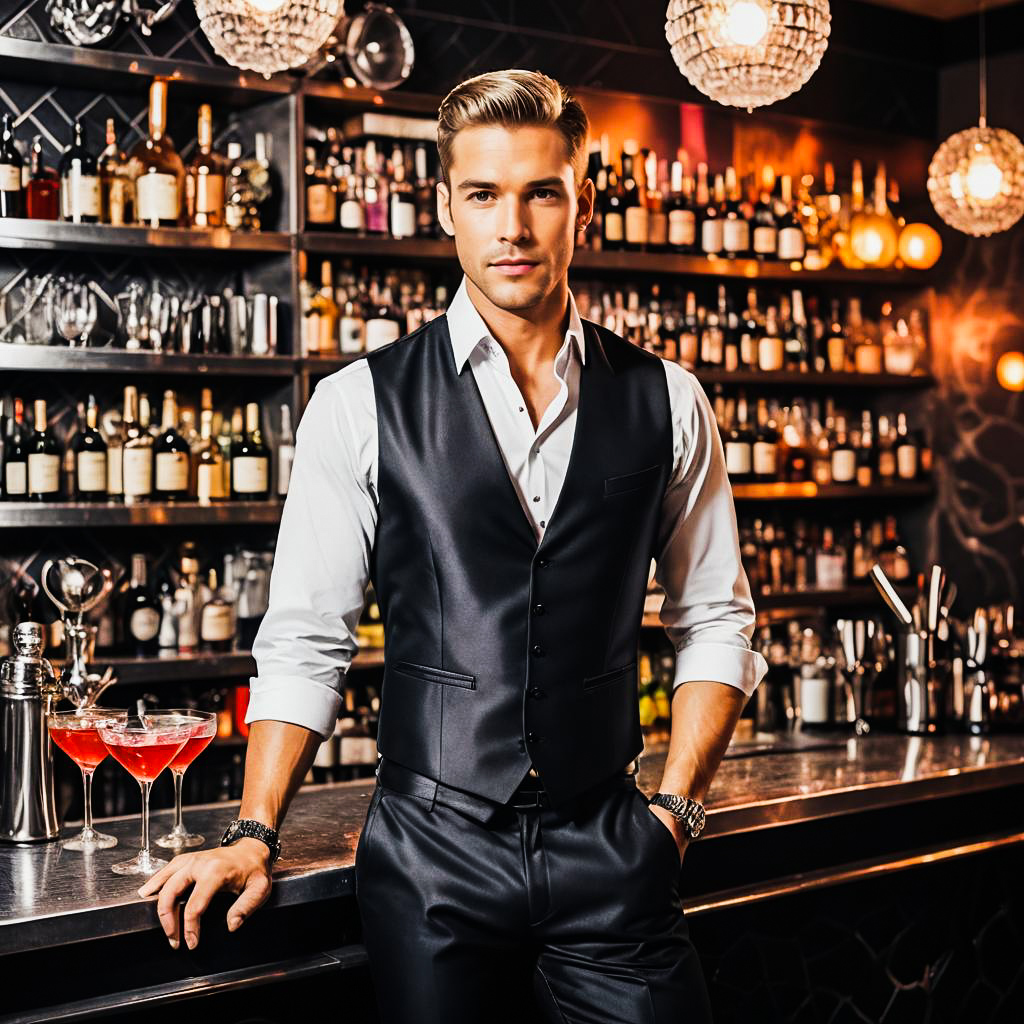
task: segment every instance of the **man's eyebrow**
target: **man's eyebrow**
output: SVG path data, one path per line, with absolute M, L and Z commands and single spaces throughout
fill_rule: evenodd
M 457 191 L 474 191 L 481 190 L 496 191 L 498 186 L 493 182 L 472 179 L 468 179 L 461 182 L 457 185 Z M 544 187 L 565 187 L 562 179 L 556 176 L 548 177 L 527 182 L 526 189 L 533 189 Z

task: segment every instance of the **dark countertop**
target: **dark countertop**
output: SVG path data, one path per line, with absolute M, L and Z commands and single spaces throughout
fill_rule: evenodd
M 707 802 L 708 822 L 702 843 L 715 837 L 968 792 L 994 789 L 1024 783 L 1024 735 L 921 737 L 878 735 L 864 739 L 836 739 L 819 748 L 728 757 L 720 767 Z M 153 899 L 141 900 L 136 893 L 142 879 L 113 875 L 108 866 L 137 848 L 140 824 L 136 816 L 103 820 L 103 830 L 119 836 L 120 846 L 90 855 L 61 850 L 55 842 L 33 847 L 0 847 L 0 955 L 157 928 Z M 275 883 L 269 906 L 280 907 L 352 894 L 354 853 L 375 780 L 370 778 L 342 784 L 304 787 L 295 798 L 283 831 L 284 852 L 275 870 Z M 187 826 L 214 842 L 237 811 L 238 803 L 222 803 L 186 809 Z M 641 759 L 639 787 L 650 795 L 658 788 L 666 754 L 665 746 L 647 751 Z M 152 815 L 152 835 L 160 835 L 172 823 L 170 810 Z

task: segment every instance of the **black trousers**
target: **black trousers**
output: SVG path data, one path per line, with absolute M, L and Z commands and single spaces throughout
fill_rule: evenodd
M 355 884 L 365 943 L 382 1024 L 535 1024 L 710 1024 L 711 1014 L 706 985 L 679 901 L 679 855 L 672 833 L 649 811 L 647 799 L 630 774 L 617 775 L 564 808 L 514 809 L 450 790 L 390 762 L 383 762 L 356 851 Z

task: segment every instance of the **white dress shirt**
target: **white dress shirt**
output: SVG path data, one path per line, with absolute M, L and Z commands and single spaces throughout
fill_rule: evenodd
M 305 726 L 326 738 L 333 730 L 343 702 L 344 679 L 357 648 L 354 632 L 364 606 L 378 511 L 377 477 L 378 441 L 373 382 L 367 361 L 361 358 L 319 382 L 299 423 L 289 488 L 283 510 L 270 586 L 269 607 L 252 648 L 256 663 L 246 721 L 277 720 Z M 674 466 L 662 501 L 654 579 L 666 592 L 660 619 L 677 652 L 674 686 L 695 680 L 719 681 L 751 694 L 768 670 L 764 657 L 749 648 L 755 621 L 748 580 L 741 564 L 734 507 L 715 415 L 696 377 L 680 365 L 662 359 L 668 385 L 673 431 Z M 564 482 L 577 418 L 580 367 L 587 357 L 582 324 L 571 292 L 569 326 L 553 367 L 560 388 L 535 428 L 504 351 L 472 303 L 464 279 L 447 312 L 455 364 L 460 373 L 468 360 L 509 475 L 539 540 Z

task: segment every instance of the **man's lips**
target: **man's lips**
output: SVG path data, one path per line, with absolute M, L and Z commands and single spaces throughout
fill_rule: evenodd
M 527 273 L 539 264 L 537 261 L 522 259 L 517 260 L 502 260 L 493 263 L 490 265 L 501 273 L 510 275 L 523 274 Z

